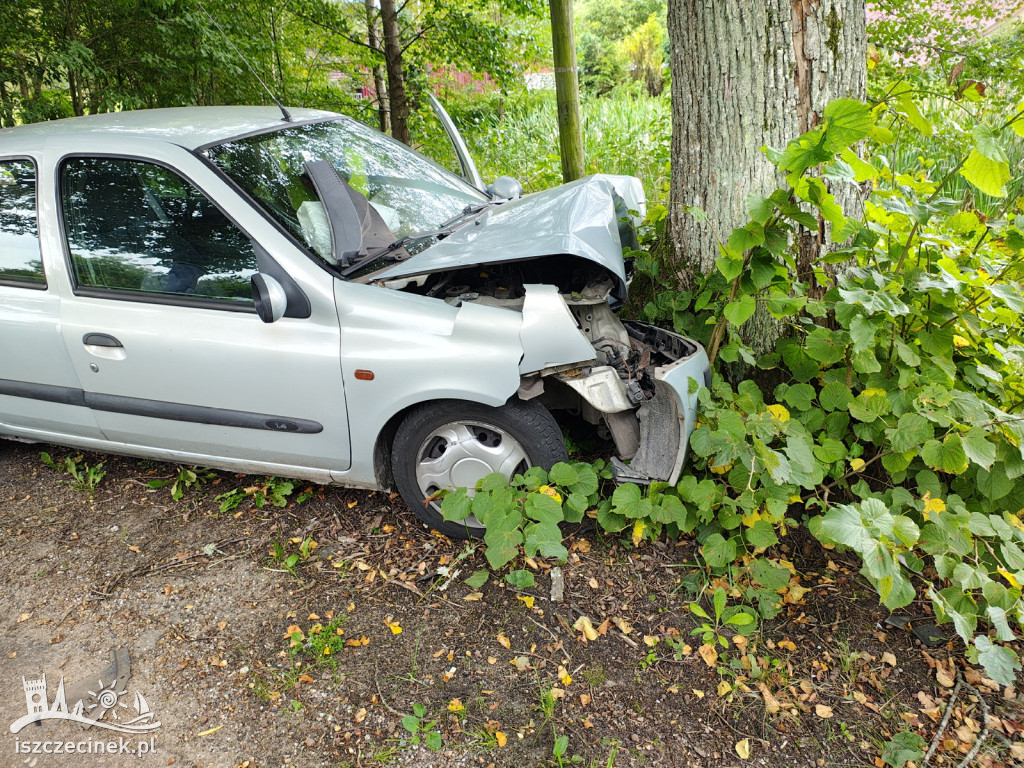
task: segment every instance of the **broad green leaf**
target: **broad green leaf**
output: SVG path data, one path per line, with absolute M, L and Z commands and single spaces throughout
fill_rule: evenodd
M 526 515 L 531 519 L 539 522 L 555 524 L 562 521 L 563 516 L 561 504 L 551 496 L 545 493 L 534 492 L 527 495 L 524 507 Z
M 465 488 L 459 488 L 445 495 L 441 501 L 442 518 L 447 521 L 459 521 L 463 520 L 471 514 L 473 501 L 468 495 Z
M 825 127 L 825 147 L 833 152 L 839 152 L 868 136 L 875 123 L 870 107 L 858 100 L 842 98 L 829 102 L 824 111 Z
M 612 533 L 617 533 L 625 529 L 630 524 L 626 517 L 613 511 L 611 503 L 606 502 L 599 505 L 597 519 L 598 523 L 605 532 Z
M 973 126 L 972 132 L 978 152 L 987 158 L 998 163 L 1008 163 L 1007 155 L 998 141 L 998 132 L 989 126 L 982 124 Z
M 927 747 L 927 742 L 917 733 L 908 730 L 897 733 L 892 740 L 885 743 L 882 750 L 882 761 L 893 768 L 903 768 L 907 763 L 912 761 L 916 762 L 923 758 Z
M 799 411 L 804 411 L 811 408 L 815 392 L 814 388 L 808 384 L 802 383 L 788 387 L 782 398 L 789 406 Z
M 484 539 L 486 546 L 486 557 L 492 569 L 496 570 L 501 568 L 516 557 L 519 552 L 519 547 L 524 541 L 522 531 L 517 528 L 513 529 L 493 529 L 489 527 L 486 531 Z
M 950 434 L 941 442 L 934 440 L 930 440 L 925 443 L 921 453 L 922 458 L 928 466 L 936 470 L 952 474 L 961 474 L 967 470 L 968 462 L 961 438 L 958 434 Z
M 615 489 L 612 498 L 612 505 L 615 512 L 630 519 L 645 518 L 650 516 L 652 505 L 650 498 L 644 498 L 638 486 L 632 483 L 626 483 Z
M 489 577 L 489 571 L 486 569 L 481 569 L 476 571 L 464 580 L 465 584 L 475 590 L 480 589 L 487 581 Z
M 743 270 L 743 258 L 727 255 L 716 258 L 716 267 L 721 274 L 728 280 L 733 280 L 741 274 Z
M 764 230 L 761 225 L 755 222 L 751 222 L 744 227 L 734 229 L 730 235 L 728 242 L 728 248 L 731 253 L 735 255 L 741 255 L 750 249 L 763 243 L 765 238 Z
M 774 203 L 769 199 L 755 194 L 751 194 L 747 196 L 746 203 L 750 219 L 758 224 L 763 225 L 770 217 L 774 209 Z
M 509 572 L 504 578 L 507 583 L 518 589 L 528 589 L 535 586 L 535 578 L 532 572 L 524 569 L 520 569 Z
M 891 92 L 895 99 L 895 108 L 907 117 L 908 122 L 925 136 L 931 136 L 933 132 L 933 126 L 923 115 L 911 95 L 912 86 L 908 83 L 902 82 L 893 88 Z
M 572 485 L 578 482 L 578 474 L 575 468 L 564 462 L 557 462 L 549 471 L 549 480 L 553 483 L 567 487 Z
M 964 178 L 982 192 L 994 197 L 1006 197 L 1005 184 L 1010 180 L 1010 170 L 1007 162 L 993 160 L 985 156 L 977 149 L 973 149 L 960 171 Z
M 1016 675 L 1021 669 L 1021 664 L 1017 656 L 1013 651 L 1006 647 L 992 644 L 990 640 L 982 634 L 974 639 L 974 643 L 979 652 L 978 659 L 984 668 L 987 676 L 1002 685 L 1013 685 L 1017 684 Z
M 963 446 L 968 459 L 986 470 L 990 469 L 996 457 L 996 445 L 988 440 L 986 431 L 980 427 L 974 427 L 963 437 Z
M 998 463 L 990 470 L 978 469 L 976 480 L 978 490 L 989 500 L 996 501 L 1005 497 L 1013 489 L 1014 483 L 1007 475 L 1002 463 Z
M 773 591 L 785 587 L 789 580 L 790 575 L 788 569 L 772 561 L 763 558 L 759 558 L 753 562 L 751 569 L 751 576 L 766 589 Z
M 771 524 L 764 520 L 758 520 L 751 528 L 747 529 L 744 533 L 746 539 L 749 544 L 754 547 L 762 547 L 766 548 L 778 543 L 779 540 Z
M 893 450 L 899 453 L 903 453 L 918 448 L 934 436 L 934 425 L 924 417 L 916 413 L 908 413 L 901 416 L 894 428 L 886 430 L 886 435 Z
M 702 553 L 708 565 L 714 568 L 725 566 L 736 558 L 737 554 L 736 542 L 731 538 L 726 540 L 721 534 L 715 533 L 708 537 L 703 544 Z
M 850 388 L 841 382 L 830 382 L 824 386 L 819 394 L 819 401 L 823 409 L 827 411 L 844 411 L 848 409 L 849 405 L 853 398 Z
M 845 357 L 846 349 L 845 345 L 836 343 L 834 334 L 831 330 L 823 328 L 817 328 L 806 337 L 804 347 L 809 357 L 826 366 L 834 364 Z
M 725 306 L 723 313 L 730 323 L 736 326 L 740 326 L 748 320 L 753 315 L 756 308 L 756 301 L 754 297 L 750 295 L 744 295 L 738 300 L 730 303 Z
M 871 164 L 863 160 L 851 149 L 847 148 L 842 152 L 840 156 L 844 162 L 848 164 L 854 173 L 854 180 L 859 183 L 877 178 L 877 172 Z

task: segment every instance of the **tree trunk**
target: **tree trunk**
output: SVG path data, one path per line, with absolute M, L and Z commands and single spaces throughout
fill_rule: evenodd
M 579 88 L 573 25 L 573 0 L 549 0 L 550 7 L 559 131 L 559 139 L 563 180 L 566 183 L 584 176 L 584 162 L 581 129 Z
M 816 125 L 825 106 L 836 97 L 864 97 L 866 76 L 865 8 L 862 0 L 720 0 L 712 4 L 701 0 L 669 0 L 667 20 L 671 47 L 673 131 L 669 231 L 678 279 L 685 288 L 692 285 L 696 275 L 712 272 L 718 254 L 716 238 L 725 241 L 732 229 L 748 221 L 746 201 L 749 194 L 767 194 L 779 186 L 783 178 L 761 153 L 762 145 L 782 149 L 790 139 Z M 759 354 L 771 349 L 781 332 L 778 323 L 761 307 L 742 329 L 747 341 Z M 801 279 L 825 249 L 825 231 L 801 232 L 796 243 Z M 857 213 L 848 206 L 857 201 L 856 189 L 835 189 L 834 194 L 847 213 Z M 708 223 L 700 223 L 684 209 L 691 206 L 706 211 Z
M 372 71 L 377 100 L 379 125 L 381 131 L 386 133 L 390 131 L 391 124 L 387 90 L 385 82 L 385 73 L 384 66 L 379 62 L 374 64 Z M 383 53 L 377 19 L 375 0 L 365 0 L 368 44 L 373 51 L 382 55 Z
M 389 95 L 392 137 L 408 145 L 411 141 L 408 125 L 409 107 L 406 93 L 401 44 L 399 36 L 400 32 L 395 0 L 380 0 L 380 4 L 384 38 L 385 63 L 387 74 L 387 90 Z

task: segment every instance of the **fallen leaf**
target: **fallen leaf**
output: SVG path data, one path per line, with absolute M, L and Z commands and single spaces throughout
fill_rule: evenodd
M 202 736 L 209 735 L 224 727 L 223 724 L 210 729 L 204 731 L 197 734 L 198 736 Z
M 500 645 L 509 650 L 511 645 L 509 638 L 502 632 L 497 635 L 497 638 L 496 638 Z
M 632 633 L 634 629 L 630 623 L 621 617 L 613 617 L 611 620 L 623 634 L 628 635 Z
M 532 610 L 534 606 L 535 596 L 517 596 L 516 600 L 517 599 L 523 602 L 528 608 Z
M 660 638 L 658 636 L 648 635 L 644 635 L 643 640 L 644 644 L 650 647 L 655 647 L 659 642 Z
M 940 667 L 936 667 L 936 679 L 940 686 L 950 688 L 954 686 L 955 682 L 953 677 Z
M 709 667 L 714 667 L 718 659 L 718 653 L 713 645 L 706 643 L 699 647 L 698 652 L 701 657 Z
M 549 690 L 549 694 L 552 699 L 561 699 L 565 697 L 565 690 L 556 686 L 554 686 Z
M 401 634 L 403 630 L 401 626 L 396 622 L 391 621 L 390 615 L 384 622 L 389 628 L 393 635 Z
M 591 696 L 587 694 L 581 694 L 579 698 L 581 706 L 586 707 L 591 703 Z
M 504 732 L 500 731 L 495 731 L 494 735 L 498 746 L 503 748 L 507 742 L 507 736 Z
M 784 639 L 778 643 L 778 648 L 792 652 L 796 651 L 796 646 L 792 641 L 788 639 Z
M 559 665 L 557 669 L 558 678 L 562 685 L 567 686 L 571 684 L 573 680 L 564 666 Z
M 360 708 L 354 716 L 353 720 L 357 723 L 360 723 L 364 721 L 368 715 L 368 711 L 364 708 Z
M 720 698 L 729 695 L 732 691 L 732 686 L 727 681 L 723 680 L 719 682 L 717 689 L 717 694 Z
M 815 713 L 818 717 L 826 719 L 833 717 L 833 710 L 831 707 L 821 704 L 815 704 Z
M 893 667 L 897 666 L 897 661 L 896 656 L 890 652 L 886 652 L 882 655 L 881 659 L 884 664 L 887 664 Z
M 129 546 L 128 549 L 133 552 L 136 553 L 140 553 L 141 549 L 137 546 Z
M 576 542 L 576 550 L 583 553 L 588 553 L 591 549 L 591 544 L 587 539 L 582 539 Z
M 776 714 L 781 710 L 781 706 L 778 700 L 772 693 L 765 683 L 758 681 L 756 685 L 761 694 L 764 701 L 766 711 L 770 714 Z
M 478 601 L 482 600 L 483 596 L 483 592 L 472 592 L 463 597 L 463 601 Z
M 526 671 L 530 666 L 528 657 L 524 656 L 518 656 L 512 662 L 516 667 L 520 671 Z
M 311 613 L 307 618 L 311 621 L 316 621 L 320 619 L 319 615 L 315 613 Z
M 744 739 L 735 743 L 735 750 L 737 754 L 741 759 L 745 760 L 750 757 L 750 746 L 749 739 Z
M 792 584 L 789 587 L 785 596 L 784 601 L 791 604 L 795 604 L 801 601 L 806 593 L 810 591 L 809 588 L 806 588 L 798 584 Z
M 591 620 L 586 616 L 582 616 L 573 624 L 573 629 L 582 633 L 587 641 L 593 641 L 598 639 L 599 635 L 593 626 Z
M 303 683 L 309 683 L 313 682 L 313 678 L 305 674 L 301 674 L 298 679 L 298 682 Z
M 706 695 L 704 691 L 700 689 L 693 689 L 693 694 L 699 699 L 703 699 L 705 695 Z

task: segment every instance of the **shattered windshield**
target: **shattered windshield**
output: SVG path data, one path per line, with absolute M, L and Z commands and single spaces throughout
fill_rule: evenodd
M 319 202 L 303 170 L 308 161 L 328 160 L 352 187 L 366 197 L 396 238 L 437 229 L 440 224 L 458 214 L 468 205 L 479 204 L 488 198 L 461 179 L 400 143 L 350 119 L 343 119 L 298 126 L 230 141 L 208 149 L 205 154 L 299 240 L 326 259 L 330 258 L 330 234 Z

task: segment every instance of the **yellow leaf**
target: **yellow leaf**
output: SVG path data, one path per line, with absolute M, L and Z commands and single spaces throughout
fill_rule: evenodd
M 693 694 L 699 699 L 703 699 L 705 695 L 705 691 L 698 689 L 693 689 Z
M 368 715 L 368 712 L 366 708 L 360 708 L 354 716 L 353 720 L 357 723 L 360 723 L 364 721 Z
M 396 622 L 392 622 L 384 621 L 391 631 L 393 635 L 401 634 L 403 630 L 401 626 Z
M 805 594 L 811 590 L 797 584 L 794 584 L 789 586 L 787 593 L 784 599 L 787 603 L 795 604 L 801 601 Z
M 203 736 L 210 735 L 225 726 L 222 724 L 210 729 L 204 731 L 197 734 L 199 736 Z
M 958 334 L 954 334 L 953 339 L 954 346 L 958 348 L 963 348 L 971 346 L 971 342 L 966 338 Z
M 599 635 L 593 626 L 591 620 L 585 616 L 580 616 L 573 626 L 574 630 L 581 632 L 588 641 L 593 641 L 598 639 Z
M 701 657 L 709 667 L 714 667 L 718 658 L 718 653 L 713 645 L 706 643 L 699 647 L 698 652 Z
M 658 636 L 652 635 L 644 635 L 643 640 L 644 644 L 650 647 L 655 647 L 659 643 L 660 639 Z
M 793 652 L 796 650 L 796 646 L 792 641 L 788 639 L 784 639 L 778 643 L 778 647 L 784 650 L 789 650 L 787 651 Z
M 1015 576 L 1011 573 L 1003 569 L 998 569 L 998 573 L 1009 583 L 1014 587 L 1018 589 L 1021 589 L 1021 584 Z
M 632 633 L 634 629 L 630 623 L 620 617 L 613 617 L 611 620 L 623 634 L 628 635 Z
M 643 539 L 643 535 L 648 526 L 642 519 L 638 519 L 634 522 L 632 534 L 632 541 L 634 546 L 639 546 L 639 545 Z
M 140 553 L 141 549 L 137 546 L 129 546 L 128 549 L 133 552 L 136 553 Z
M 559 665 L 557 670 L 558 678 L 562 685 L 568 687 L 572 682 L 572 678 L 564 666 Z
M 925 503 L 924 512 L 926 516 L 930 513 L 940 513 L 946 510 L 946 504 L 942 499 L 936 498 L 928 498 Z
M 741 517 L 741 521 L 744 526 L 748 528 L 752 527 L 759 521 L 765 518 L 760 509 Z
M 737 754 L 741 759 L 745 760 L 750 757 L 750 746 L 749 739 L 744 739 L 735 743 L 735 750 Z
M 496 731 L 494 735 L 498 746 L 503 748 L 507 742 L 507 737 L 505 733 L 501 731 Z
M 528 608 L 532 610 L 534 606 L 535 596 L 517 596 L 517 599 L 523 602 Z
M 770 714 L 775 714 L 780 711 L 781 707 L 779 702 L 764 682 L 758 681 L 755 685 L 761 693 L 764 701 L 766 711 Z
M 821 704 L 815 704 L 815 713 L 818 717 L 826 719 L 833 717 L 833 711 L 831 707 Z
M 884 652 L 881 659 L 883 663 L 887 664 L 893 667 L 897 666 L 897 658 L 893 653 L 889 652 Z
M 724 697 L 728 695 L 732 692 L 732 686 L 727 681 L 723 680 L 719 682 L 717 689 L 717 695 L 720 697 Z
M 561 495 L 553 488 L 547 485 L 543 485 L 537 490 L 541 493 L 549 496 L 556 500 L 557 502 L 561 503 L 562 499 Z
M 482 600 L 483 596 L 483 592 L 472 592 L 463 597 L 463 601 L 478 601 Z
M 496 638 L 500 645 L 507 649 L 510 649 L 510 641 L 508 637 L 502 632 L 497 635 L 497 638 Z
M 855 472 L 860 472 L 865 465 L 865 461 L 860 458 L 855 458 L 850 461 L 850 465 L 851 469 Z
M 449 711 L 457 713 L 463 711 L 465 708 L 459 697 L 451 700 L 448 706 Z
M 790 420 L 790 412 L 783 406 L 778 404 L 768 405 L 766 410 L 771 414 L 773 419 L 777 420 L 781 423 L 784 423 Z
M 715 474 L 719 474 L 720 475 L 725 474 L 731 470 L 733 466 L 732 462 L 727 463 L 729 464 L 714 466 L 710 466 L 710 471 Z

